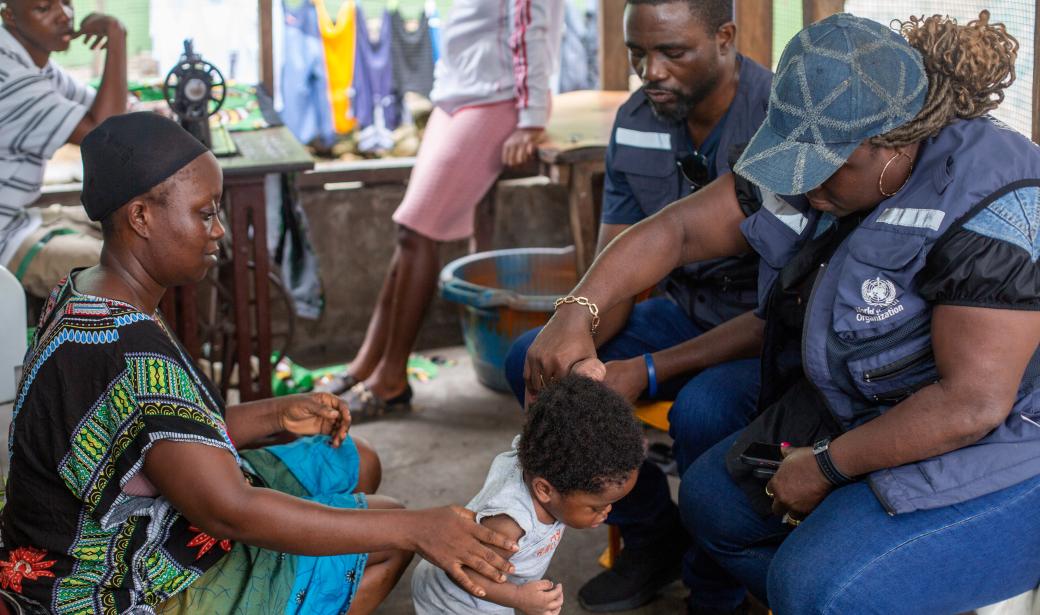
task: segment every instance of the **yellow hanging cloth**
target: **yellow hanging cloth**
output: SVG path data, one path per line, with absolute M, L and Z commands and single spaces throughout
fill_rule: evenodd
M 350 99 L 349 94 L 353 81 L 357 30 L 355 0 L 344 0 L 340 7 L 336 21 L 332 21 L 325 4 L 325 0 L 313 0 L 316 10 L 323 43 L 329 93 L 335 130 L 341 134 L 349 133 L 357 123 L 350 111 Z

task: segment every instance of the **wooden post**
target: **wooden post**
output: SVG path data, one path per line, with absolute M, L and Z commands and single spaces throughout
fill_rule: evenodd
M 773 0 L 735 0 L 735 7 L 737 30 L 737 48 L 741 53 L 766 67 L 772 67 L 773 9 Z
M 599 41 L 598 57 L 599 65 L 600 89 L 628 91 L 629 69 L 627 50 L 624 44 L 623 29 L 623 19 L 625 2 L 621 0 L 599 0 L 597 19 L 598 19 Z
M 844 0 L 803 0 L 803 26 L 807 26 L 825 18 L 833 14 L 844 11 Z
M 274 97 L 273 28 L 273 17 L 272 0 L 258 0 L 259 10 L 260 71 L 261 85 L 268 95 Z
M 1032 140 L 1040 145 L 1040 67 L 1036 66 L 1037 58 L 1040 58 L 1040 23 L 1037 19 L 1040 15 L 1040 0 L 1037 0 L 1034 11 L 1034 43 L 1032 97 Z
M 495 209 L 497 189 L 497 180 L 491 187 L 478 204 L 474 214 L 474 232 L 470 239 L 469 250 L 471 254 L 493 250 L 493 244 L 495 225 Z

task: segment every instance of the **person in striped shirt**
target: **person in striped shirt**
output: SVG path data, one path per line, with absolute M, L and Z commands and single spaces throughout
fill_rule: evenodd
M 93 13 L 84 18 L 76 30 L 72 0 L 0 0 L 0 223 L 0 263 L 17 275 L 29 293 L 45 298 L 53 285 L 72 268 L 96 264 L 102 248 L 100 228 L 88 220 L 81 206 L 30 207 L 40 196 L 46 163 L 63 144 L 78 143 L 94 127 L 111 116 L 127 111 L 127 78 L 126 29 L 115 17 Z M 90 48 L 106 50 L 102 80 L 97 90 L 76 82 L 49 58 L 53 52 L 67 50 L 72 40 L 81 37 Z

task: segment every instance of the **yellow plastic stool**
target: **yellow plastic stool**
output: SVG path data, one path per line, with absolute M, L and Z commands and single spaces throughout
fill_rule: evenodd
M 640 401 L 635 404 L 635 417 L 646 425 L 664 432 L 669 432 L 669 425 L 668 414 L 673 403 L 672 401 Z M 598 559 L 598 564 L 607 569 L 612 568 L 621 548 L 621 538 L 619 529 L 613 525 L 608 525 L 608 544 Z
M 648 401 L 646 402 L 637 402 L 635 409 L 635 417 L 645 424 L 661 431 L 668 432 L 670 427 L 668 415 L 674 401 Z

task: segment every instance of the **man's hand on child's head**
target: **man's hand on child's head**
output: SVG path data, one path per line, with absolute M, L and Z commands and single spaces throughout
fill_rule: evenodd
M 557 615 L 561 612 L 564 598 L 562 584 L 555 584 L 547 579 L 541 579 L 523 585 L 518 588 L 521 603 L 518 608 L 525 615 Z
M 607 374 L 607 369 L 604 363 L 597 358 L 591 357 L 582 360 L 576 363 L 571 369 L 571 373 L 589 378 L 596 381 L 603 382 Z

